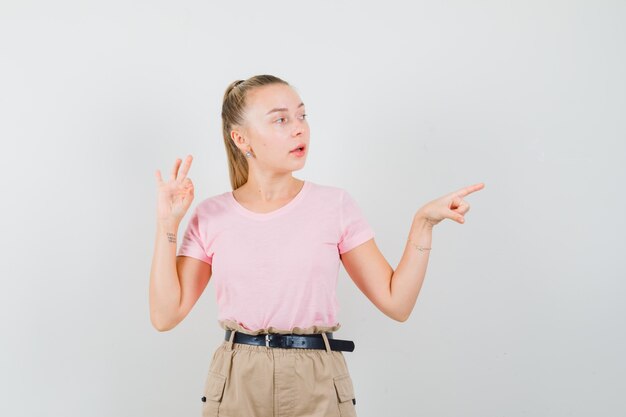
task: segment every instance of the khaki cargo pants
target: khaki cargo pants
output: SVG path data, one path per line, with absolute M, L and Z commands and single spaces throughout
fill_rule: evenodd
M 331 351 L 325 332 L 333 332 L 341 326 L 327 327 L 315 326 L 303 329 L 296 328 L 289 332 L 271 328 L 250 332 L 231 321 L 220 321 L 222 328 L 233 330 L 229 340 L 224 340 L 213 354 L 202 395 L 202 417 L 356 417 L 355 398 L 352 380 L 342 351 Z M 280 348 L 233 343 L 233 339 L 237 331 L 249 334 L 267 333 L 296 334 L 322 333 L 326 349 Z

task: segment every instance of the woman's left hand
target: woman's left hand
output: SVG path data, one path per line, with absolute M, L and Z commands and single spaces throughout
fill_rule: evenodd
M 419 209 L 415 217 L 421 216 L 432 226 L 436 225 L 444 219 L 448 218 L 463 224 L 464 222 L 464 214 L 468 212 L 470 208 L 469 204 L 463 198 L 472 193 L 480 190 L 484 187 L 484 183 L 478 183 L 461 189 L 445 195 L 428 203 Z

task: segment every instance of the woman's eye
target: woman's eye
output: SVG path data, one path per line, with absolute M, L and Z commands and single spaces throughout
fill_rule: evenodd
M 282 120 L 284 120 L 287 118 L 281 117 L 283 118 L 279 118 L 274 121 L 278 122 Z M 307 114 L 303 114 L 302 117 L 303 121 L 306 118 Z

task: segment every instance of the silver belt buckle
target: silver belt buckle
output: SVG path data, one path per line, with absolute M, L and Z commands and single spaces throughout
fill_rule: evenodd
M 270 340 L 270 336 L 271 335 L 267 334 L 265 336 L 265 340 L 266 344 L 265 342 L 266 347 L 270 347 L 269 344 Z

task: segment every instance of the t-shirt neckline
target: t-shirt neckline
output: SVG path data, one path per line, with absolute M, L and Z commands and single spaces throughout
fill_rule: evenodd
M 227 192 L 228 199 L 234 208 L 241 214 L 251 219 L 264 220 L 270 219 L 286 213 L 292 209 L 304 198 L 310 187 L 309 181 L 303 179 L 303 185 L 298 193 L 286 204 L 272 211 L 264 213 L 260 213 L 249 210 L 240 204 L 234 197 L 233 191 Z

